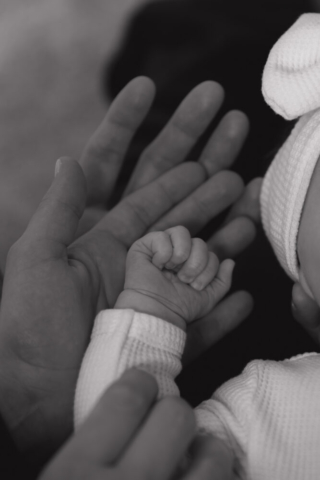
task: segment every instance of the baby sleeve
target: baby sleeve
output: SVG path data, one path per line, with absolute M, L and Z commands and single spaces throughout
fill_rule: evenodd
M 218 389 L 212 398 L 199 406 L 196 413 L 199 427 L 202 431 L 213 433 L 225 442 L 232 450 L 236 459 L 235 466 L 236 478 L 247 479 L 272 480 L 318 480 L 320 469 L 319 445 L 320 441 L 320 355 L 315 353 L 307 353 L 280 362 L 257 360 L 250 363 L 241 375 L 231 380 Z
M 235 478 L 243 479 L 247 478 L 246 474 L 247 470 L 247 447 L 250 427 L 252 420 L 254 400 L 257 391 L 259 380 L 259 366 L 261 366 L 259 361 L 253 361 L 247 365 L 242 374 L 228 381 L 217 390 L 210 399 L 200 404 L 195 410 L 199 432 L 203 434 L 212 434 L 222 440 L 229 448 L 233 452 L 235 460 L 234 467 Z
M 168 395 L 180 395 L 174 380 L 181 370 L 181 357 L 184 347 L 186 334 L 179 328 L 165 321 L 147 314 L 138 313 L 132 310 L 113 309 L 100 312 L 95 320 L 90 343 L 85 354 L 80 371 L 76 388 L 74 411 L 74 422 L 76 428 L 87 416 L 93 408 L 102 394 L 108 386 L 121 376 L 125 370 L 134 367 L 144 370 L 151 374 L 156 378 L 159 388 L 159 398 Z

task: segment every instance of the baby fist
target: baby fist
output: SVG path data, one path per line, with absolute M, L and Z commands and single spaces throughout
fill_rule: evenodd
M 151 232 L 133 244 L 127 257 L 125 286 L 114 308 L 130 308 L 162 318 L 185 329 L 185 322 L 190 322 L 209 313 L 228 291 L 231 285 L 232 273 L 234 266 L 233 260 L 226 259 L 220 264 L 218 258 L 213 252 L 209 252 L 205 242 L 199 238 L 192 239 L 188 230 L 184 227 L 178 225 L 163 232 Z

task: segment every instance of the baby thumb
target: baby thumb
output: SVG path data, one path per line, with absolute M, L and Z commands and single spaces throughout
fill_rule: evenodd
M 86 182 L 84 174 L 80 166 L 77 161 L 67 158 L 61 158 L 56 162 L 55 177 L 51 186 L 45 195 L 30 222 L 24 236 L 33 241 L 37 241 L 44 242 L 47 248 L 66 247 L 74 240 L 79 221 L 84 211 L 86 203 Z

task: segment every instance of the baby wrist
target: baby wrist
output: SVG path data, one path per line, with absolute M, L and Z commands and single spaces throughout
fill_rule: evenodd
M 116 309 L 132 309 L 136 311 L 136 312 L 148 314 L 157 317 L 174 325 L 178 327 L 184 331 L 186 331 L 186 321 L 179 315 L 174 312 L 166 306 L 156 299 L 142 293 L 129 289 L 122 291 L 118 298 L 114 307 Z

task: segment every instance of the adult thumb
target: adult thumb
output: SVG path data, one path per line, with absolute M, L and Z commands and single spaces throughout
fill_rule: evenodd
M 24 235 L 23 236 L 26 241 L 28 238 L 33 242 L 42 243 L 46 248 L 67 247 L 74 240 L 79 221 L 84 211 L 86 203 L 86 183 L 84 174 L 80 166 L 77 161 L 65 157 L 58 160 L 56 164 L 55 177 L 51 186 L 45 195 L 30 222 Z

